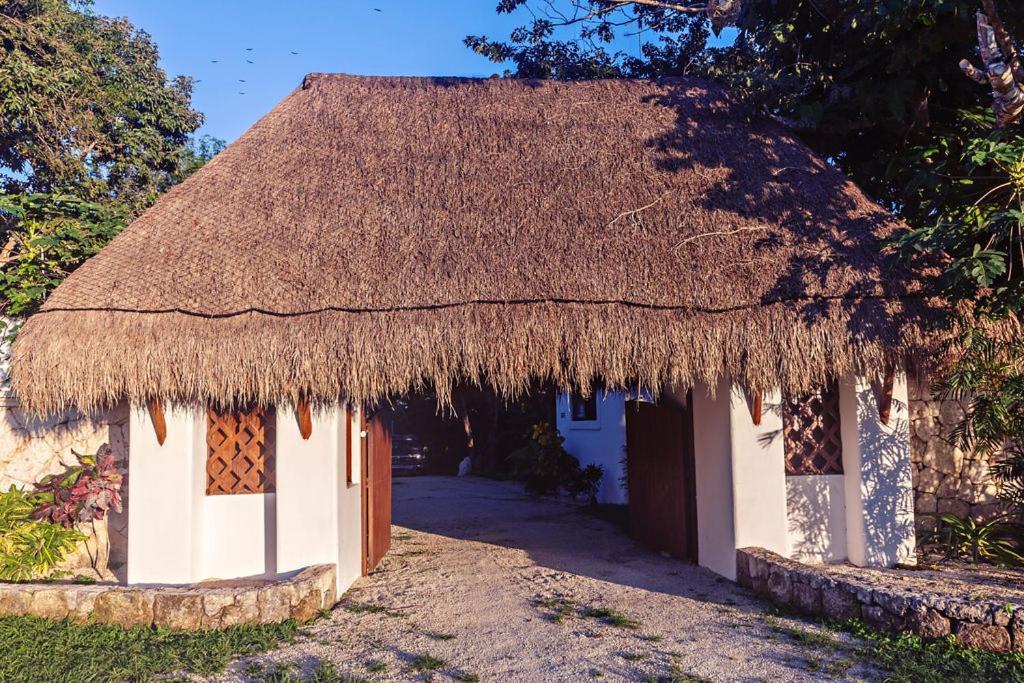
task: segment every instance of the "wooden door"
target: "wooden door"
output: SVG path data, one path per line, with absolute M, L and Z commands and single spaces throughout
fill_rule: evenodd
M 648 547 L 680 559 L 697 562 L 697 555 L 692 416 L 689 411 L 672 404 L 631 401 L 626 403 L 627 461 L 630 531 L 631 536 Z
M 363 574 L 369 574 L 378 564 L 390 548 L 391 530 L 392 479 L 391 464 L 391 428 L 389 412 L 382 410 L 373 413 L 363 427 L 364 437 L 362 442 L 363 502 Z

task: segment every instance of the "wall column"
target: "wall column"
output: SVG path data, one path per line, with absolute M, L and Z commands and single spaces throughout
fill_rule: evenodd
M 303 439 L 300 433 L 294 407 L 282 404 L 277 407 L 276 438 L 276 567 L 277 573 L 286 573 L 317 564 L 335 564 L 338 560 L 337 544 L 338 540 L 338 491 L 345 486 L 341 447 L 342 440 L 339 434 L 339 409 L 335 405 L 312 414 L 312 431 L 309 439 Z
M 713 398 L 707 386 L 698 386 L 693 389 L 694 444 L 696 484 L 699 564 L 731 579 L 735 579 L 736 548 L 757 545 L 781 554 L 787 553 L 786 495 L 780 394 L 777 390 L 765 393 L 761 424 L 754 426 L 750 402 L 743 389 L 724 379 L 718 383 Z
M 129 474 L 128 481 L 130 505 L 128 522 L 127 583 L 132 584 L 180 584 L 199 580 L 201 568 L 201 534 L 202 500 L 205 472 L 197 469 L 195 455 L 196 425 L 202 417 L 197 410 L 167 405 L 165 409 L 167 435 L 164 445 L 158 444 L 147 407 L 135 405 L 131 407 L 129 421 Z
M 741 387 L 733 384 L 730 393 L 730 423 L 731 455 L 736 548 L 756 546 L 785 556 L 789 553 L 783 426 L 780 390 L 764 391 L 761 425 L 754 425 L 752 413 L 753 396 L 749 397 Z
M 891 566 L 897 563 L 915 563 L 914 503 L 910 453 L 906 375 L 899 373 L 894 382 L 889 423 L 884 426 L 879 420 L 878 396 L 882 394 L 882 387 L 874 387 L 865 377 L 848 378 L 839 384 L 842 435 L 848 554 L 849 560 L 857 566 Z

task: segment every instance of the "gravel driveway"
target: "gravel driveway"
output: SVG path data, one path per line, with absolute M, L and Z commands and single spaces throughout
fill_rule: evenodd
M 563 500 L 529 498 L 518 484 L 476 478 L 418 477 L 395 480 L 393 548 L 375 573 L 358 581 L 331 616 L 311 627 L 299 641 L 279 651 L 235 663 L 225 680 L 243 681 L 282 664 L 307 673 L 326 660 L 358 680 L 513 681 L 757 681 L 860 680 L 874 677 L 855 660 L 850 639 L 798 620 L 774 616 L 766 603 L 706 570 L 655 554 L 637 545 L 616 526 L 583 511 L 579 505 Z

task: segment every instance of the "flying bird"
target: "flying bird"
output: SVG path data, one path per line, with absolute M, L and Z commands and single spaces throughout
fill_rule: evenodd
M 253 51 L 253 48 L 249 47 L 245 49 L 247 50 L 245 51 Z
M 244 83 L 247 81 L 244 79 L 239 79 L 239 82 Z
M 210 60 L 212 61 L 210 62 L 215 64 L 219 62 L 219 60 Z
M 250 60 L 246 60 L 247 63 L 250 64 L 254 64 L 254 61 Z
M 289 52 L 293 55 L 298 55 L 301 53 L 294 51 Z
M 374 11 L 378 12 L 382 12 L 383 11 L 379 8 L 374 8 L 373 7 Z

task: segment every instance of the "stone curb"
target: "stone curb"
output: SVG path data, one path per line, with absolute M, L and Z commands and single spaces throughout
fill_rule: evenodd
M 331 608 L 337 603 L 335 565 L 317 565 L 302 570 L 292 577 L 259 586 L 243 587 L 223 587 L 198 585 L 177 587 L 163 586 L 152 587 L 41 583 L 0 584 L 0 614 L 38 617 L 57 620 L 67 619 L 74 622 L 114 624 L 124 627 L 161 627 L 185 630 L 222 629 L 230 626 L 278 623 L 290 619 L 303 622 L 315 617 L 322 610 Z
M 890 632 L 911 632 L 927 639 L 943 638 L 951 634 L 964 646 L 994 652 L 1024 652 L 1024 606 L 931 593 L 922 594 L 895 588 L 881 588 L 876 584 L 845 577 L 841 578 L 830 576 L 826 568 L 809 566 L 780 556 L 768 550 L 750 547 L 737 550 L 737 583 L 783 607 L 805 614 L 838 620 L 861 619 L 877 629 Z

